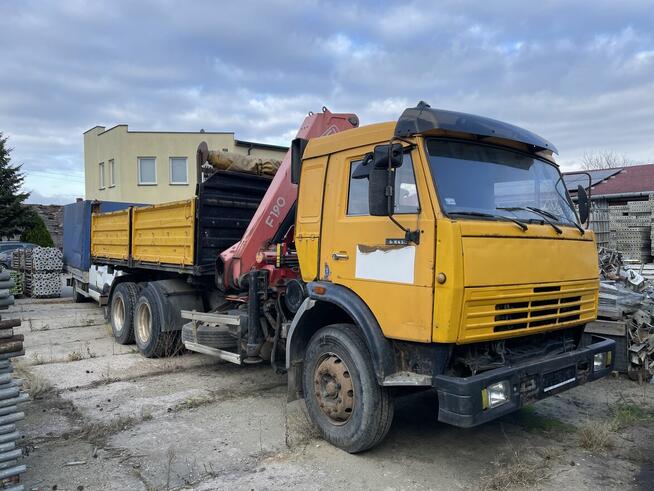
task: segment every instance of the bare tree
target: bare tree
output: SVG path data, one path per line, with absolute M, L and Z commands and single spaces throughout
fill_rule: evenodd
M 590 170 L 607 169 L 623 167 L 634 165 L 634 162 L 622 154 L 619 154 L 611 150 L 603 150 L 599 151 L 585 152 L 582 158 L 582 168 L 585 170 Z

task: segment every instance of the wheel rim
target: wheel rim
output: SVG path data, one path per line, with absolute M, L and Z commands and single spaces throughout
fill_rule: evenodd
M 314 392 L 320 409 L 333 425 L 342 425 L 348 422 L 351 417 L 354 406 L 354 393 L 352 380 L 347 366 L 340 357 L 333 353 L 328 353 L 322 357 L 316 365 L 314 372 Z
M 147 343 L 149 340 L 151 335 L 152 325 L 151 326 L 152 318 L 150 308 L 147 303 L 143 302 L 138 307 L 136 319 L 136 331 L 140 340 L 144 343 Z
M 125 320 L 125 307 L 123 299 L 120 295 L 113 298 L 112 305 L 112 317 L 115 329 L 118 333 L 122 332 Z

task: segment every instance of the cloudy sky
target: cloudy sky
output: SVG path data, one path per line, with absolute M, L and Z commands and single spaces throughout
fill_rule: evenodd
M 325 105 L 334 111 L 357 112 L 363 124 L 396 119 L 404 108 L 422 99 L 437 107 L 481 114 L 521 125 L 556 143 L 564 169 L 573 168 L 585 152 L 606 149 L 622 154 L 633 160 L 654 162 L 654 7 L 650 1 L 479 1 L 331 2 L 309 1 L 158 1 L 0 0 L 0 131 L 10 138 L 14 163 L 23 163 L 33 202 L 69 202 L 84 192 L 82 132 L 93 126 L 127 123 L 132 130 L 235 131 L 238 138 L 288 145 L 305 113 Z

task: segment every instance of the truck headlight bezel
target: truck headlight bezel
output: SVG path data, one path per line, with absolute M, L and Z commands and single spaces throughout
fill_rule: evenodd
M 612 354 L 609 350 L 609 352 L 605 352 L 595 353 L 593 359 L 593 367 L 594 371 L 605 369 L 611 365 Z
M 482 400 L 484 409 L 492 409 L 500 406 L 510 401 L 511 393 L 511 384 L 509 380 L 503 380 L 489 385 L 482 390 Z

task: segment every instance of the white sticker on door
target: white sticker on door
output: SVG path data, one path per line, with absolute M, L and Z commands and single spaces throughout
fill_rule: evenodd
M 358 244 L 357 248 L 355 270 L 355 278 L 362 279 L 395 282 L 409 284 L 414 284 L 415 252 L 415 246 L 369 246 Z

